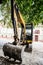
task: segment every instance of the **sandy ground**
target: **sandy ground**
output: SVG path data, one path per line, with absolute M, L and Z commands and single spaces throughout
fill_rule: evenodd
M 22 64 L 29 65 L 43 65 L 43 43 L 38 42 L 34 42 L 32 45 L 32 49 L 33 47 L 32 52 L 33 53 L 28 53 L 24 52 L 22 55 L 22 62 L 23 60 Z
M 24 51 L 25 46 L 23 47 L 21 55 L 22 57 L 22 64 L 29 65 L 43 65 L 43 43 L 39 42 L 33 42 L 32 47 L 32 52 L 31 53 L 27 52 L 29 53 L 25 52 Z M 0 56 L 3 56 L 3 52 L 1 48 L 0 51 Z

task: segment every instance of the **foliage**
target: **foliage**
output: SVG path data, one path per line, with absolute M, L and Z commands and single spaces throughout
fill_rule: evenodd
M 22 14 L 25 21 L 25 22 L 30 23 L 31 21 L 34 25 L 38 25 L 38 23 L 42 23 L 43 25 L 43 0 L 15 0 L 18 6 L 18 7 Z M 11 7 L 10 0 L 3 0 L 3 2 L 1 6 L 0 5 L 0 9 L 2 13 L 1 13 L 3 17 L 4 24 L 9 23 L 10 23 L 9 26 L 13 26 L 12 25 L 11 22 Z M 7 21 L 7 22 L 6 23 L 6 21 Z M 11 25 L 10 25 L 10 24 L 11 24 Z
M 24 17 L 25 21 L 29 23 L 29 22 L 33 22 L 35 25 L 41 22 L 43 22 L 43 0 L 16 0 L 18 5 L 19 5 L 19 8 L 22 13 Z
M 4 23 L 3 22 L 5 23 L 3 24 L 7 27 L 12 27 L 11 18 L 11 5 L 9 0 L 2 0 L 2 3 L 0 7 L 1 14 L 3 18 L 4 19 L 0 20 L 0 22 Z

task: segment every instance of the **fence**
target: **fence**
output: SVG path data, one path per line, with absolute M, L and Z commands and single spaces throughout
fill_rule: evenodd
M 14 34 L 13 29 L 9 28 L 0 28 L 0 39 L 3 38 L 12 39 L 13 41 L 13 38 Z M 33 29 L 33 41 L 38 42 L 38 41 L 43 42 L 43 28 L 38 28 L 40 27 Z M 18 35 L 19 33 L 19 38 L 20 36 L 20 32 L 21 30 L 19 28 L 18 32 L 19 31 Z
M 13 29 L 9 28 L 0 28 L 0 38 L 13 38 L 14 34 Z
M 13 29 L 9 28 L 0 28 L 0 38 L 2 38 L 13 39 L 14 35 L 14 33 Z M 18 31 L 20 31 L 18 33 L 20 39 L 20 37 L 21 29 L 19 27 Z

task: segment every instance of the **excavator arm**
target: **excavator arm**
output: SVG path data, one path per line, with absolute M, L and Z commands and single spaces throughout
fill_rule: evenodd
M 18 31 L 18 23 L 20 23 L 22 28 L 22 31 L 21 31 L 21 40 L 22 42 L 27 44 L 27 43 L 29 44 L 29 43 L 32 43 L 32 35 L 33 33 L 32 32 L 33 32 L 33 25 L 31 23 L 30 24 L 25 24 L 25 22 L 22 16 L 22 15 L 19 10 L 16 3 L 15 3 L 15 0 L 13 5 L 13 11 L 14 13 L 13 14 L 14 16 L 13 17 L 14 17 L 14 22 L 13 23 L 15 22 L 16 24 L 14 24 L 15 33 L 14 34 L 15 34 L 15 36 L 17 36 L 16 38 L 18 38 L 17 34 L 18 35 L 18 33 L 19 31 Z M 31 34 L 29 33 L 29 30 L 31 30 Z M 27 37 L 29 38 L 27 39 Z M 27 33 L 26 30 L 27 30 Z M 27 34 L 28 34 L 28 35 Z M 30 35 L 29 34 L 30 34 Z M 16 40 L 15 40 L 16 41 Z
M 18 9 L 17 5 L 14 1 L 13 8 L 13 13 L 14 11 L 13 15 L 13 19 L 12 17 L 13 21 L 12 24 L 13 22 L 14 32 L 14 40 L 15 38 L 18 39 L 18 23 L 22 24 L 21 25 L 22 30 L 23 34 L 23 39 L 24 41 L 25 31 L 25 23 L 21 14 L 19 10 Z M 16 40 L 15 39 L 15 41 L 16 41 Z
M 21 13 L 18 8 L 16 2 L 14 5 L 14 17 L 18 23 L 19 22 L 21 25 L 21 26 L 25 28 L 25 23 Z

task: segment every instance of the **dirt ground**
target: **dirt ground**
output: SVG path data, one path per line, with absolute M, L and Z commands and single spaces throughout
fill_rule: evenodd
M 0 57 L 0 65 L 20 65 L 20 62 L 9 61 L 4 58 L 5 57 Z
M 21 54 L 22 60 L 22 64 L 19 63 L 20 62 L 12 62 L 14 61 L 10 62 L 4 59 L 6 58 L 3 58 L 3 52 L 1 48 L 0 51 L 0 65 L 23 65 L 23 64 L 26 65 L 43 65 L 43 43 L 37 42 L 35 43 L 33 43 L 32 46 L 32 52 L 30 53 L 24 52 L 24 48 L 25 48 L 24 46 Z

